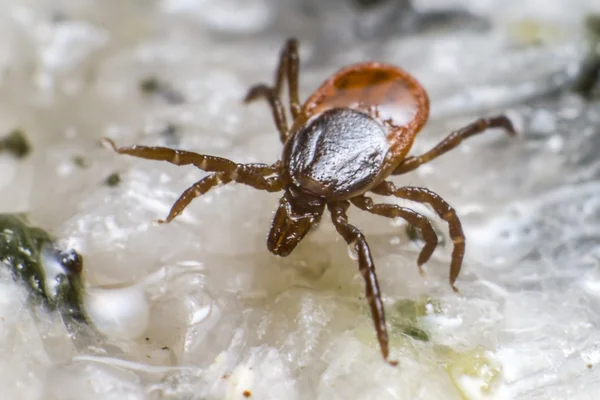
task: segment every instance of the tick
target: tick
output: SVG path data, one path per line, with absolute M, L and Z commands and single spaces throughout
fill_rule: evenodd
M 351 204 L 367 212 L 389 218 L 402 218 L 420 230 L 425 242 L 417 260 L 419 269 L 427 262 L 438 244 L 437 236 L 428 219 L 412 209 L 392 204 L 378 204 L 365 194 L 369 192 L 427 204 L 449 225 L 449 235 L 453 243 L 449 279 L 450 284 L 456 292 L 455 282 L 459 274 L 465 250 L 465 239 L 460 221 L 454 209 L 437 194 L 426 188 L 408 186 L 398 187 L 386 178 L 412 171 L 456 147 L 462 140 L 491 128 L 502 128 L 512 135 L 516 134 L 511 121 L 503 115 L 489 118 L 482 118 L 452 133 L 429 151 L 419 156 L 407 156 L 416 136 L 429 118 L 429 100 L 426 91 L 411 75 L 396 66 L 374 62 L 360 63 L 343 68 L 328 79 L 301 105 L 298 92 L 299 60 L 296 39 L 288 39 L 282 50 L 273 85 L 259 84 L 250 88 L 245 99 L 246 103 L 262 98 L 268 102 L 283 146 L 281 160 L 271 164 L 239 164 L 224 158 L 161 147 L 132 146 L 119 148 L 108 138 L 105 142 L 117 153 L 148 159 L 165 161 L 177 165 L 193 165 L 209 174 L 184 191 L 172 207 L 166 219 L 158 222 L 168 223 L 181 213 L 192 200 L 218 185 L 236 182 L 270 192 L 283 192 L 267 238 L 267 249 L 275 255 L 288 256 L 305 236 L 320 220 L 326 207 L 337 231 L 358 256 L 359 271 L 364 279 L 366 294 L 382 355 L 392 366 L 397 363 L 388 359 L 389 350 L 384 308 L 374 265 L 367 240 L 360 230 L 349 223 L 346 213 Z M 289 116 L 282 99 L 283 86 L 287 86 L 289 102 Z

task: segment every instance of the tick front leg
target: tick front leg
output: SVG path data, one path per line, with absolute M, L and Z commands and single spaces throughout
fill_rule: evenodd
M 177 165 L 193 165 L 205 171 L 213 173 L 198 181 L 181 195 L 172 207 L 169 214 L 165 220 L 159 220 L 160 223 L 167 223 L 171 221 L 185 209 L 193 199 L 207 192 L 215 186 L 233 181 L 248 185 L 254 188 L 271 192 L 276 192 L 281 190 L 283 186 L 278 174 L 281 166 L 280 162 L 270 165 L 256 163 L 252 164 L 238 164 L 223 158 L 205 155 L 162 147 L 156 147 L 136 146 L 117 148 L 114 142 L 108 138 L 103 141 L 116 152 L 146 159 L 165 161 Z
M 435 193 L 425 188 L 413 187 L 404 187 L 396 188 L 393 183 L 386 181 L 374 188 L 372 192 L 382 195 L 392 195 L 400 198 L 422 203 L 429 204 L 440 217 L 448 223 L 450 236 L 454 246 L 452 253 L 449 280 L 451 286 L 454 291 L 458 293 L 455 282 L 460 272 L 465 251 L 465 238 L 460 220 L 455 211 L 445 200 Z
M 169 223 L 176 217 L 190 204 L 193 199 L 206 193 L 214 187 L 222 184 L 226 184 L 232 181 L 245 184 L 260 190 L 265 190 L 271 192 L 281 191 L 282 187 L 281 181 L 277 177 L 265 178 L 250 171 L 242 165 L 240 170 L 233 174 L 229 173 L 214 173 L 205 177 L 184 191 L 174 204 L 165 220 L 158 220 L 159 223 Z
M 417 168 L 421 165 L 430 161 L 457 147 L 463 140 L 472 136 L 482 133 L 488 129 L 493 128 L 502 128 L 513 137 L 516 133 L 513 124 L 505 115 L 495 117 L 478 119 L 478 120 L 459 130 L 453 132 L 431 150 L 420 156 L 415 157 L 413 156 L 405 158 L 401 164 L 393 171 L 393 175 L 402 174 L 413 170 Z
M 422 265 L 428 261 L 438 244 L 438 238 L 429 220 L 424 216 L 411 209 L 392 204 L 374 204 L 371 198 L 364 196 L 359 196 L 350 200 L 357 207 L 361 209 L 377 215 L 389 218 L 402 218 L 417 228 L 421 230 L 425 244 L 417 260 L 419 270 L 423 275 Z
M 346 211 L 350 204 L 347 200 L 328 204 L 328 208 L 331 214 L 332 221 L 338 233 L 342 236 L 349 246 L 353 246 L 358 256 L 359 270 L 365 282 L 366 292 L 366 296 L 371 310 L 372 318 L 374 323 L 381 352 L 385 360 L 393 366 L 397 365 L 397 361 L 392 361 L 388 360 L 389 352 L 389 344 L 387 328 L 385 320 L 385 313 L 374 265 L 368 244 L 363 234 L 355 227 L 348 223 Z
M 194 152 L 179 150 L 163 147 L 156 147 L 140 146 L 136 145 L 128 147 L 122 147 L 118 148 L 112 139 L 104 138 L 103 143 L 108 146 L 114 151 L 120 154 L 124 154 L 140 158 L 153 160 L 164 161 L 178 166 L 187 165 L 193 165 L 202 170 L 209 172 L 232 172 L 238 167 L 235 162 L 219 157 L 199 154 Z
M 166 219 L 156 221 L 159 223 L 169 223 L 183 211 L 191 202 L 195 198 L 204 194 L 217 185 L 231 181 L 224 178 L 223 174 L 219 173 L 211 174 L 200 180 L 183 192 L 173 205 Z
M 214 172 L 228 174 L 234 176 L 233 181 L 237 175 L 243 177 L 250 174 L 254 174 L 262 176 L 277 174 L 281 164 L 278 162 L 272 165 L 256 163 L 252 164 L 238 164 L 230 160 L 216 156 L 204 155 L 193 152 L 162 147 L 134 146 L 118 148 L 111 139 L 104 138 L 103 143 L 110 147 L 115 152 L 145 159 L 164 161 L 178 166 L 193 165 L 202 170 L 209 172 Z

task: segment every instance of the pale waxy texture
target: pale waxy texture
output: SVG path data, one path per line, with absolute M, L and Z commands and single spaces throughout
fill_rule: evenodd
M 567 90 L 588 50 L 581 21 L 589 12 L 600 12 L 597 0 L 453 1 L 486 21 L 488 28 L 461 22 L 459 33 L 445 26 L 429 31 L 402 36 L 388 7 L 359 11 L 355 2 L 271 2 L 264 0 L 121 2 L 7 0 L 0 3 L 0 135 L 23 129 L 33 151 L 21 161 L 0 153 L 0 212 L 28 212 L 33 223 L 51 232 L 65 248 L 74 248 L 84 257 L 85 283 L 93 288 L 94 304 L 111 303 L 96 321 L 118 316 L 106 325 L 69 332 L 58 314 L 43 313 L 27 304 L 27 292 L 3 268 L 0 279 L 0 399 L 244 399 L 246 389 L 256 399 L 414 399 L 417 394 L 426 399 L 589 399 L 590 393 L 600 393 L 598 234 L 600 220 L 598 150 L 600 146 L 598 98 L 587 101 Z M 241 104 L 249 85 L 270 79 L 283 38 L 294 35 L 301 37 L 302 100 L 342 66 L 373 59 L 400 66 L 415 76 L 430 93 L 432 119 L 415 140 L 413 153 L 423 153 L 453 130 L 488 112 L 508 112 L 518 125 L 519 139 L 511 141 L 499 132 L 473 139 L 431 164 L 395 180 L 398 185 L 425 186 L 443 195 L 459 212 L 468 238 L 465 265 L 458 281 L 463 296 L 453 294 L 447 283 L 450 250 L 445 225 L 424 207 L 398 200 L 430 216 L 444 246 L 435 252 L 422 279 L 414 263 L 423 244 L 404 224 L 355 210 L 348 217 L 368 235 L 388 312 L 391 354 L 400 364 L 395 369 L 381 361 L 357 266 L 327 218 L 285 259 L 270 255 L 264 241 L 279 197 L 238 185 L 224 186 L 197 200 L 171 224 L 157 226 L 181 192 L 204 176 L 200 170 L 118 156 L 98 144 L 107 135 L 121 145 L 143 144 L 175 147 L 229 158 L 241 162 L 275 162 L 282 148 L 266 104 Z M 180 96 L 142 92 L 139 84 L 153 76 Z M 449 2 L 417 0 L 413 7 L 422 12 L 449 7 Z M 364 27 L 396 33 L 370 40 Z M 103 183 L 115 172 L 122 178 L 115 187 Z M 129 300 L 128 307 L 118 308 L 119 297 Z M 400 13 L 417 21 L 411 10 Z M 243 5 L 245 20 L 236 17 Z

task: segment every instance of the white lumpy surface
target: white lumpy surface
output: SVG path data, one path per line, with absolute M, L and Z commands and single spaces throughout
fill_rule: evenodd
M 597 95 L 588 102 L 566 90 L 590 46 L 583 41 L 582 18 L 600 9 L 598 0 L 414 0 L 415 10 L 436 12 L 448 7 L 471 12 L 473 16 L 418 30 L 422 16 L 388 1 L 359 12 L 356 1 L 247 0 L 209 1 L 164 0 L 150 1 L 3 0 L 0 9 L 0 136 L 20 127 L 31 141 L 33 153 L 22 161 L 0 154 L 0 212 L 28 212 L 32 222 L 50 231 L 62 246 L 75 249 L 84 256 L 86 304 L 93 325 L 72 331 L 61 318 L 30 303 L 26 289 L 14 281 L 3 264 L 0 269 L 0 399 L 210 399 L 337 400 L 592 399 L 600 390 L 600 107 Z M 274 163 L 283 151 L 266 102 L 245 105 L 241 102 L 250 84 L 271 81 L 284 37 L 297 34 L 301 39 L 301 98 L 305 98 L 333 71 L 354 61 L 377 60 L 402 66 L 425 86 L 431 98 L 432 119 L 414 143 L 413 154 L 426 152 L 450 132 L 485 114 L 509 113 L 520 134 L 515 140 L 496 130 L 465 141 L 457 149 L 410 174 L 391 178 L 399 185 L 424 186 L 440 194 L 459 212 L 467 238 L 465 261 L 457 283 L 463 296 L 454 295 L 447 282 L 451 245 L 447 227 L 429 208 L 401 200 L 373 197 L 374 201 L 412 207 L 430 217 L 442 240 L 421 278 L 415 263 L 423 243 L 411 240 L 404 223 L 349 209 L 350 222 L 364 232 L 371 248 L 386 306 L 392 358 L 400 362 L 396 369 L 382 362 L 365 298 L 362 277 L 327 216 L 287 259 L 270 256 L 264 242 L 279 196 L 231 183 L 196 199 L 172 224 L 156 225 L 183 191 L 206 175 L 198 169 L 116 155 L 98 144 L 107 135 L 119 145 L 137 144 L 176 147 L 245 162 Z M 140 82 L 154 76 L 167 88 L 154 94 L 140 92 Z M 120 174 L 121 182 L 112 188 L 103 183 L 112 173 Z

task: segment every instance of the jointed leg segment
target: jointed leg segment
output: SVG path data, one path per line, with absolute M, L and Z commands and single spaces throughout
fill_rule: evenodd
M 366 295 L 371 311 L 373 320 L 376 330 L 378 340 L 384 359 L 394 366 L 397 362 L 388 360 L 389 351 L 388 336 L 385 318 L 385 313 L 374 265 L 368 244 L 363 234 L 355 227 L 348 223 L 346 212 L 350 204 L 348 201 L 341 201 L 336 203 L 329 203 L 328 208 L 331 214 L 332 221 L 337 231 L 344 239 L 348 245 L 353 246 L 356 251 L 358 256 L 359 270 L 365 281 L 366 289 Z
M 274 119 L 279 131 L 282 142 L 284 142 L 287 136 L 287 125 L 285 115 L 285 111 L 281 99 L 281 94 L 286 78 L 288 83 L 289 105 L 291 115 L 294 121 L 300 112 L 300 107 L 298 87 L 299 63 L 299 59 L 297 47 L 297 41 L 294 39 L 289 39 L 286 43 L 285 47 L 281 50 L 279 65 L 276 72 L 274 85 L 273 87 L 263 84 L 259 84 L 250 88 L 245 98 L 245 102 L 250 102 L 259 98 L 266 98 L 272 110 Z
M 225 182 L 221 173 L 214 173 L 205 177 L 184 191 L 173 205 L 166 219 L 164 220 L 158 220 L 159 223 L 169 223 L 183 211 L 191 202 L 194 198 L 198 197 L 207 192 L 214 187 Z
M 167 223 L 171 221 L 185 209 L 193 199 L 207 192 L 212 188 L 218 185 L 233 182 L 245 184 L 257 189 L 275 192 L 282 190 L 282 183 L 277 174 L 279 167 L 279 163 L 270 166 L 265 164 L 237 164 L 232 161 L 219 157 L 204 155 L 192 152 L 161 147 L 134 146 L 117 148 L 114 142 L 109 139 L 104 139 L 105 143 L 118 153 L 146 159 L 165 161 L 175 165 L 193 165 L 205 171 L 213 173 L 205 177 L 186 190 L 173 205 L 167 218 L 158 222 Z
M 299 82 L 299 58 L 297 46 L 297 41 L 294 39 L 289 39 L 286 45 L 285 52 L 287 55 L 287 70 L 288 86 L 290 106 L 290 111 L 294 119 L 299 115 L 301 107 L 300 105 L 298 88 Z M 278 89 L 278 93 L 280 96 L 280 89 Z
M 425 241 L 425 245 L 422 250 L 418 258 L 417 263 L 420 271 L 422 274 L 422 265 L 428 261 L 438 244 L 438 238 L 431 224 L 427 218 L 411 209 L 392 204 L 374 204 L 371 198 L 364 196 L 361 196 L 351 199 L 352 203 L 359 208 L 377 215 L 390 218 L 402 218 L 417 228 L 421 230 Z
M 102 141 L 114 151 L 120 154 L 125 154 L 141 158 L 153 160 L 164 161 L 178 166 L 187 165 L 193 165 L 202 170 L 209 172 L 232 172 L 237 168 L 237 164 L 229 160 L 219 157 L 207 155 L 203 155 L 193 152 L 183 150 L 179 150 L 163 147 L 134 146 L 117 148 L 116 144 L 110 139 L 106 138 Z
M 450 237 L 454 245 L 452 253 L 449 281 L 454 291 L 459 292 L 454 284 L 460 272 L 465 251 L 465 238 L 460 220 L 455 211 L 448 203 L 435 193 L 425 188 L 413 187 L 404 187 L 396 188 L 394 184 L 388 181 L 386 181 L 371 190 L 375 193 L 382 195 L 393 195 L 399 198 L 429 204 L 440 217 L 448 223 L 449 227 Z
M 401 164 L 394 170 L 393 175 L 402 174 L 413 170 L 417 168 L 421 165 L 430 161 L 440 156 L 459 145 L 465 139 L 477 134 L 479 134 L 490 128 L 502 128 L 506 130 L 508 134 L 515 135 L 515 130 L 510 120 L 505 116 L 496 116 L 498 117 L 484 118 L 480 119 L 459 130 L 453 132 L 432 149 L 421 156 L 413 156 L 405 158 Z
M 259 84 L 251 88 L 245 97 L 244 101 L 248 103 L 258 98 L 264 97 L 268 102 L 272 111 L 274 121 L 279 133 L 281 142 L 285 142 L 289 130 L 285 111 L 283 105 L 279 97 L 276 93 L 275 90 L 263 84 Z

